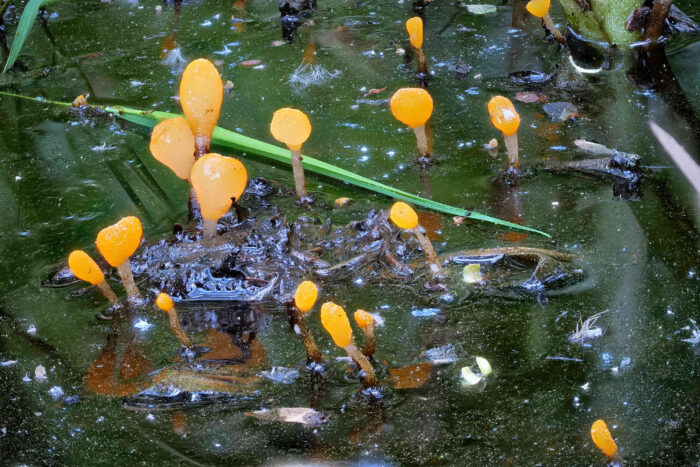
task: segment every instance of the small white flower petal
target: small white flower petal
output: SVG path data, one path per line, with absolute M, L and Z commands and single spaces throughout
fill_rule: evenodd
M 485 358 L 481 357 L 476 357 L 476 361 L 479 368 L 483 377 L 486 377 L 492 373 L 492 368 L 490 364 Z
M 469 385 L 473 385 L 477 384 L 481 381 L 482 377 L 473 373 L 471 369 L 467 365 L 461 369 L 461 377 L 463 381 L 463 384 Z

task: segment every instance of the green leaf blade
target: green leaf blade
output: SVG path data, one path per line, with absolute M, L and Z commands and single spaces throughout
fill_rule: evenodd
M 9 55 L 2 72 L 4 73 L 13 66 L 31 30 L 39 10 L 42 6 L 50 2 L 52 0 L 30 0 L 26 5 L 22 13 L 15 35 Z

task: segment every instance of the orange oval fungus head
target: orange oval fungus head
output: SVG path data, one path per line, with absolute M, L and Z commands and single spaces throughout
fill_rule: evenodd
M 118 222 L 101 230 L 98 234 L 96 240 L 96 245 L 98 249 L 107 262 L 112 266 L 117 267 L 130 257 L 136 250 L 140 244 L 142 236 L 142 226 L 138 218 L 132 216 L 123 218 Z
M 510 136 L 516 133 L 520 123 L 520 119 L 519 115 L 515 110 L 511 101 L 503 96 L 495 96 L 488 102 L 488 109 L 491 119 L 491 123 L 505 135 Z
M 200 205 L 202 215 L 205 219 L 217 220 L 226 213 L 232 204 L 232 198 L 239 199 L 247 185 L 247 171 L 241 162 L 236 159 L 212 153 L 199 158 L 192 167 L 190 179 Z
M 358 309 L 354 314 L 354 319 L 358 326 L 363 329 L 371 326 L 374 322 L 373 317 L 369 313 L 364 310 Z
M 164 293 L 160 293 L 157 297 L 156 301 L 156 305 L 162 310 L 167 312 L 173 308 L 174 304 L 172 298 L 168 294 Z
M 104 275 L 97 264 L 95 262 L 88 254 L 81 250 L 76 250 L 71 252 L 68 259 L 68 264 L 73 274 L 78 278 L 94 285 L 101 283 L 104 279 Z
M 188 65 L 183 73 L 180 85 L 180 100 L 181 106 L 194 135 L 210 138 L 218 120 L 223 98 L 223 83 L 219 72 L 209 60 L 203 59 L 198 59 L 193 61 Z
M 396 119 L 412 128 L 417 128 L 425 124 L 431 116 L 433 109 L 433 100 L 427 91 L 421 88 L 401 88 L 395 92 L 390 101 L 390 106 L 392 113 Z
M 418 224 L 418 218 L 417 214 L 413 208 L 404 202 L 397 202 L 391 207 L 390 214 L 390 218 L 400 229 L 414 229 Z
M 406 29 L 408 33 L 411 44 L 414 48 L 421 48 L 423 41 L 423 23 L 421 17 L 414 17 L 406 21 Z
M 309 138 L 311 131 L 311 125 L 307 116 L 300 110 L 289 108 L 283 108 L 278 110 L 274 114 L 270 126 L 270 131 L 275 139 L 285 144 L 292 150 L 300 150 L 303 143 Z
M 547 14 L 550 7 L 550 0 L 531 0 L 526 4 L 526 9 L 534 16 L 542 18 Z
M 309 311 L 314 305 L 318 297 L 318 290 L 316 285 L 310 281 L 303 281 L 297 288 L 294 299 L 296 308 L 305 313 Z
M 340 306 L 332 302 L 325 302 L 321 308 L 321 322 L 324 327 L 331 336 L 335 344 L 343 348 L 349 345 L 351 341 L 352 331 L 345 310 Z
M 150 146 L 150 150 L 155 159 L 168 167 L 181 179 L 189 179 L 190 172 L 195 160 L 194 154 L 195 148 L 195 140 L 189 125 L 185 119 L 181 117 L 165 120 L 156 125 L 151 136 Z
M 591 437 L 596 446 L 608 457 L 612 457 L 617 453 L 618 448 L 608 429 L 606 423 L 602 420 L 596 420 L 591 427 Z

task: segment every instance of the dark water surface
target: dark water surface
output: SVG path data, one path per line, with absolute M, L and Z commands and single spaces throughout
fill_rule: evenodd
M 460 359 L 432 368 L 430 380 L 417 389 L 394 389 L 385 371 L 379 372 L 386 390 L 379 401 L 365 397 L 313 312 L 307 320 L 328 362 L 322 390 L 313 391 L 305 373 L 289 385 L 262 380 L 247 394 L 233 394 L 224 401 L 149 407 L 89 391 L 86 375 L 97 359 L 114 350 L 127 390 L 130 372 L 152 372 L 170 366 L 180 347 L 161 312 L 147 306 L 120 326 L 95 319 L 105 300 L 78 284 L 59 289 L 41 286 L 51 269 L 74 248 L 91 248 L 97 231 L 124 215 L 138 215 L 149 241 L 167 237 L 174 223 L 186 221 L 187 186 L 148 154 L 148 131 L 106 116 L 84 117 L 64 109 L 0 96 L 0 454 L 3 464 L 259 464 L 298 463 L 505 465 L 586 465 L 606 462 L 590 440 L 589 429 L 595 419 L 605 419 L 620 448 L 620 456 L 630 464 L 698 465 L 700 437 L 700 350 L 690 340 L 700 305 L 699 218 L 690 187 L 647 129 L 650 118 L 669 130 L 696 158 L 699 153 L 697 115 L 682 110 L 700 106 L 700 42 L 697 35 L 674 39 L 668 46 L 668 59 L 688 102 L 635 85 L 632 55 L 614 51 L 610 70 L 582 76 L 544 37 L 538 23 L 507 6 L 488 16 L 470 15 L 464 6 L 440 0 L 427 7 L 424 50 L 433 73 L 429 89 L 436 103 L 431 123 L 437 165 L 431 168 L 432 199 L 512 220 L 549 232 L 553 237 L 517 236 L 475 221 L 456 227 L 449 216 L 441 217 L 439 252 L 516 244 L 574 252 L 586 279 L 548 294 L 522 293 L 500 297 L 458 290 L 459 301 L 439 304 L 388 283 L 346 279 L 333 298 L 351 311 L 360 307 L 383 316 L 386 325 L 377 330 L 377 358 L 383 369 L 418 363 L 420 352 L 452 343 Z M 161 63 L 161 48 L 177 44 L 185 61 L 200 57 L 224 61 L 218 69 L 236 88 L 225 96 L 219 125 L 271 143 L 268 127 L 273 111 L 286 105 L 306 110 L 314 127 L 304 153 L 410 192 L 422 192 L 413 134 L 394 119 L 384 102 L 399 87 L 416 85 L 414 62 L 407 66 L 396 48 L 410 49 L 402 22 L 413 15 L 410 1 L 321 2 L 291 44 L 272 45 L 282 37 L 276 2 L 185 2 L 177 21 L 171 4 L 156 13 L 157 2 L 56 2 L 44 24 L 37 21 L 20 58 L 24 71 L 14 70 L 0 78 L 0 90 L 64 101 L 89 92 L 89 102 L 177 112 L 178 66 Z M 572 142 L 582 138 L 642 156 L 642 165 L 654 168 L 634 200 L 620 200 L 611 180 L 540 172 L 525 179 L 515 194 L 492 182 L 505 165 L 504 155 L 492 159 L 481 146 L 499 135 L 487 120 L 486 103 L 496 93 L 513 97 L 518 91 L 534 91 L 578 106 L 580 118 L 562 123 L 551 122 L 538 103 L 514 102 L 523 120 L 519 132 L 522 164 L 587 158 Z M 220 304 L 234 340 L 256 339 L 243 357 L 264 356 L 242 372 L 254 376 L 273 367 L 294 367 L 305 355 L 280 306 L 264 303 L 254 305 Z M 333 217 L 338 225 L 364 218 L 371 209 L 388 209 L 391 200 L 328 179 L 308 176 L 309 187 L 326 206 L 312 208 L 312 215 Z M 329 423 L 317 428 L 259 422 L 244 415 L 252 409 L 309 406 L 329 416 Z M 250 175 L 293 187 L 291 171 L 256 158 L 219 149 L 244 161 Z M 487 357 L 495 371 L 485 385 L 471 390 L 460 385 L 460 367 L 474 364 L 474 356 Z M 560 84 L 533 89 L 514 84 L 506 76 L 521 70 L 552 71 L 562 69 Z M 206 327 L 205 306 L 186 305 L 181 310 L 193 340 L 203 342 L 218 335 Z M 568 342 L 579 320 L 607 310 L 597 323 L 606 333 L 585 347 Z M 307 84 L 297 68 L 311 56 L 317 82 Z M 302 212 L 289 196 L 273 198 L 293 219 Z M 700 10 L 691 0 L 676 3 L 697 21 Z M 351 206 L 334 210 L 332 200 L 343 195 L 356 200 Z M 48 382 L 34 381 L 36 366 L 46 367 Z M 421 317 L 415 310 L 438 307 L 439 313 Z M 259 58 L 257 67 L 242 67 L 240 62 Z M 516 195 L 521 209 L 502 199 Z M 364 97 L 368 90 L 388 90 Z

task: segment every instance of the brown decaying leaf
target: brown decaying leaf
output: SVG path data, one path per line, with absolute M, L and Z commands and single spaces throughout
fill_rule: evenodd
M 431 365 L 428 363 L 421 363 L 400 368 L 392 368 L 388 369 L 393 386 L 396 389 L 409 389 L 421 387 L 429 380 L 431 373 Z
M 247 60 L 242 62 L 241 61 L 239 65 L 245 67 L 253 67 L 261 63 L 261 60 L 259 59 L 250 59 L 252 60 Z
M 375 88 L 371 89 L 362 96 L 365 97 L 366 97 L 371 95 L 378 94 L 386 90 L 387 88 L 385 87 L 383 88 L 378 88 L 380 89 Z
M 544 95 L 531 92 L 519 92 L 515 94 L 515 99 L 521 102 L 527 103 L 542 102 L 548 102 L 548 97 Z

